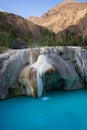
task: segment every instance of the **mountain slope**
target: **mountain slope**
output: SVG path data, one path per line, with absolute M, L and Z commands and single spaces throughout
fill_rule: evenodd
M 23 17 L 13 14 L 5 12 L 0 12 L 0 46 L 4 46 L 2 45 L 6 46 L 7 43 L 5 45 L 5 42 L 8 42 L 10 41 L 11 37 L 14 37 L 13 38 L 14 42 L 16 38 L 17 39 L 15 43 L 16 45 L 17 41 L 21 43 L 22 44 L 29 44 L 31 41 L 31 43 L 39 41 L 43 34 L 40 33 L 43 32 L 49 32 L 49 30 L 44 27 L 39 26 L 32 22 L 27 20 L 28 19 L 24 19 Z M 48 34 L 46 34 L 45 33 L 44 38 L 47 37 Z M 12 33 L 13 33 L 15 32 L 17 33 L 13 34 L 13 36 L 12 35 Z M 10 34 L 11 32 L 11 36 L 9 36 Z M 12 45 L 12 40 L 11 43 Z
M 31 31 L 33 34 L 35 39 L 37 39 L 39 37 L 40 29 L 41 28 L 43 28 L 39 26 L 31 22 L 30 22 L 22 17 L 17 15 L 11 14 L 4 12 L 0 12 L 0 32 L 8 33 L 8 32 L 11 27 L 15 27 L 20 35 L 22 35 L 27 36 L 29 31 Z M 38 35 L 37 37 L 35 34 L 35 33 Z
M 62 32 L 63 34 L 65 30 L 70 29 L 68 30 L 72 31 L 77 34 L 80 35 L 84 36 L 87 35 L 87 2 L 85 3 L 69 1 L 65 1 L 67 2 L 63 2 L 53 8 L 46 13 L 44 14 L 40 17 L 39 18 L 35 17 L 29 17 L 29 21 L 33 21 L 32 22 L 45 27 L 49 29 L 50 30 L 51 30 L 57 34 L 57 37 L 61 36 Z

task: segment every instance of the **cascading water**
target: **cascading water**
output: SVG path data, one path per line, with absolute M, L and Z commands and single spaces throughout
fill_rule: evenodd
M 51 99 L 47 96 L 46 95 L 45 81 L 45 77 L 43 75 L 43 95 L 42 100 L 47 100 Z
M 33 62 L 32 55 L 32 49 L 30 49 L 30 64 L 31 66 Z

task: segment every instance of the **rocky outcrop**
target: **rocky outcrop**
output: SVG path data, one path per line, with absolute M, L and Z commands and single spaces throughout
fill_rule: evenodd
M 77 47 L 45 47 L 43 48 L 37 48 L 18 50 L 11 50 L 5 53 L 0 55 L 0 99 L 6 99 L 4 98 L 20 95 L 27 95 L 36 97 L 40 97 L 43 93 L 44 89 L 46 91 L 58 89 L 70 90 L 83 88 L 86 87 L 87 83 L 87 71 L 86 73 L 87 67 L 87 51 L 85 48 Z
M 28 64 L 30 64 L 30 62 L 33 62 L 31 58 L 32 54 L 30 53 L 33 52 L 28 49 L 25 50 L 25 49 L 21 50 L 12 50 L 6 53 L 0 55 L 0 98 L 2 98 L 2 99 L 7 97 L 8 95 L 9 97 L 9 92 L 16 87 L 16 83 L 18 78 L 18 76 L 22 69 Z M 14 92 L 11 93 L 14 95 Z

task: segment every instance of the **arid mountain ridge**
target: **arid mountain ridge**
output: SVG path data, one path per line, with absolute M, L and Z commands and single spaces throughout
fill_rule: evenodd
M 47 28 L 52 31 L 56 33 L 57 37 L 57 38 L 61 36 L 61 34 L 63 34 L 66 29 L 67 31 L 67 29 L 77 34 L 78 35 L 82 35 L 84 37 L 86 34 L 87 36 L 87 2 L 82 3 L 84 2 L 68 1 L 64 1 L 66 2 L 63 2 L 59 4 L 50 10 L 46 13 L 45 13 L 40 17 L 32 17 L 34 16 L 29 17 L 29 21 L 32 21 L 34 23 Z
M 0 46 L 6 45 L 3 43 L 6 43 L 8 39 L 6 41 L 5 39 L 9 36 L 7 36 L 12 28 L 15 28 L 17 37 L 16 36 L 17 41 L 23 44 L 30 44 L 30 42 L 33 43 L 33 42 L 40 43 L 39 45 L 45 46 L 45 45 L 49 46 L 50 45 L 61 45 L 56 43 L 58 42 L 56 41 L 60 42 L 63 38 L 62 43 L 64 43 L 64 40 L 66 40 L 66 43 L 70 43 L 69 44 L 70 45 L 76 45 L 78 42 L 78 46 L 80 42 L 76 41 L 76 37 L 79 36 L 83 37 L 87 36 L 87 2 L 83 3 L 84 2 L 77 2 L 72 0 L 68 0 L 57 5 L 53 8 L 47 12 L 45 13 L 40 17 L 36 17 L 32 16 L 27 19 L 24 18 L 20 16 L 10 13 L 4 12 L 0 12 Z M 74 42 L 75 40 L 75 44 L 74 44 L 73 39 L 75 39 Z M 87 39 L 86 37 L 86 41 L 87 43 Z M 54 31 L 55 35 L 53 33 Z M 13 41 L 15 39 L 14 37 Z M 68 44 L 65 44 L 67 46 Z M 82 42 L 81 45 L 83 44 Z M 79 41 L 81 41 L 80 39 Z M 9 44 L 9 41 L 8 42 Z M 16 45 L 16 42 L 15 43 Z
M 44 38 L 46 42 L 46 39 L 50 39 L 51 37 L 50 35 L 52 34 L 53 36 L 53 31 L 52 33 L 46 28 L 42 26 L 36 24 L 31 21 L 28 20 L 22 17 L 15 14 L 10 13 L 6 12 L 0 12 L 0 46 L 4 46 L 7 47 L 5 46 L 9 47 L 10 46 L 6 44 L 9 44 L 9 42 L 13 45 L 14 44 L 15 45 L 17 46 L 14 48 L 20 48 L 20 45 L 23 45 L 22 49 L 25 45 L 26 43 L 26 47 L 30 46 L 34 46 L 32 45 L 36 46 L 37 45 L 34 45 L 38 43 L 41 47 L 43 45 L 42 40 L 44 43 Z M 16 32 L 15 33 L 15 34 L 12 33 Z M 12 41 L 14 43 L 12 44 Z M 10 47 L 13 48 L 15 47 Z M 10 39 L 11 37 L 11 41 Z M 17 44 L 18 42 L 18 46 Z
M 39 37 L 40 31 L 40 30 L 42 27 L 33 23 L 34 22 L 29 21 L 26 19 L 20 16 L 13 14 L 12 14 L 5 12 L 0 12 L 0 32 L 4 33 L 8 33 L 8 32 L 10 28 L 15 27 L 17 30 L 20 36 L 21 35 L 27 36 L 29 31 L 31 31 L 33 33 L 34 39 L 37 39 Z

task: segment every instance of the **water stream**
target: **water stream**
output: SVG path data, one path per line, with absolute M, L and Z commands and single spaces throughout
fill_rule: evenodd
M 42 100 L 49 100 L 51 98 L 46 95 L 46 90 L 44 86 L 43 93 Z

